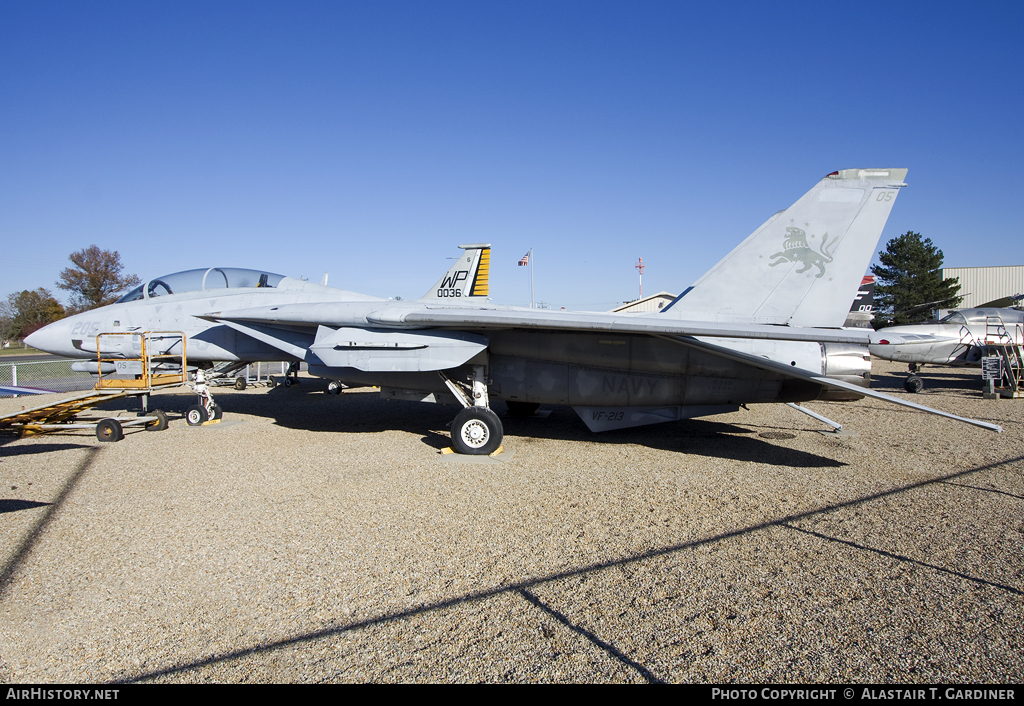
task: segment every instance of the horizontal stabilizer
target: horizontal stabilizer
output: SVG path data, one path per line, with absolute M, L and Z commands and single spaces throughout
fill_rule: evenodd
M 665 340 L 671 340 L 691 348 L 708 351 L 727 359 L 765 369 L 772 370 L 783 375 L 853 392 L 865 396 L 958 421 L 1000 433 L 1003 428 L 995 424 L 958 416 L 872 390 L 858 385 L 849 383 L 796 367 L 789 366 L 756 356 L 739 352 L 690 337 L 664 336 Z

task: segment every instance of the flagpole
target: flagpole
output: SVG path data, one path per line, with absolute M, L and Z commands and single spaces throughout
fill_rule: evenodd
M 534 263 L 533 250 L 531 247 L 530 252 L 530 256 L 529 263 L 531 275 L 531 309 L 535 308 L 534 303 Z

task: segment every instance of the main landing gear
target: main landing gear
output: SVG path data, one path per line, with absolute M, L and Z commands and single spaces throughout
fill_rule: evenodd
M 464 383 L 454 381 L 444 374 L 440 373 L 446 385 L 464 407 L 456 416 L 450 426 L 453 449 L 459 453 L 471 455 L 490 455 L 500 448 L 503 437 L 503 427 L 499 418 L 489 407 L 486 382 L 485 365 L 473 365 L 472 370 L 471 381 L 468 386 Z

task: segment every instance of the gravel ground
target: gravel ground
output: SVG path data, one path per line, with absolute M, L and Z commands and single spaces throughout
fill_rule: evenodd
M 323 381 L 308 379 L 290 388 L 216 391 L 225 422 L 194 429 L 175 416 L 166 432 L 129 431 L 119 444 L 100 444 L 89 431 L 0 441 L 0 682 L 180 681 L 185 682 L 481 681 L 598 682 L 1024 682 L 1024 401 L 984 401 L 976 371 L 926 370 L 927 390 L 912 399 L 944 410 L 1001 423 L 1001 435 L 871 400 L 807 405 L 854 431 L 846 437 L 822 434 L 823 425 L 782 405 L 761 405 L 729 415 L 595 435 L 568 408 L 555 408 L 549 418 L 505 419 L 507 464 L 441 463 L 452 407 L 381 401 L 370 389 L 327 395 Z M 876 360 L 876 387 L 902 395 L 900 366 Z M 179 413 L 193 401 L 191 394 L 156 395 L 156 406 Z M 0 400 L 0 414 L 37 400 Z

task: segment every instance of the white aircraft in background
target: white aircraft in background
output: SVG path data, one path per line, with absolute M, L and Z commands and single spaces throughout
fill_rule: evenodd
M 936 322 L 889 327 L 878 331 L 883 340 L 893 339 L 887 342 L 875 341 L 869 347 L 872 354 L 883 359 L 908 363 L 911 374 L 903 384 L 908 392 L 920 392 L 925 384 L 917 373 L 924 365 L 981 367 L 982 358 L 993 354 L 994 345 L 1024 345 L 1024 311 L 1016 309 L 983 307 L 955 310 Z

